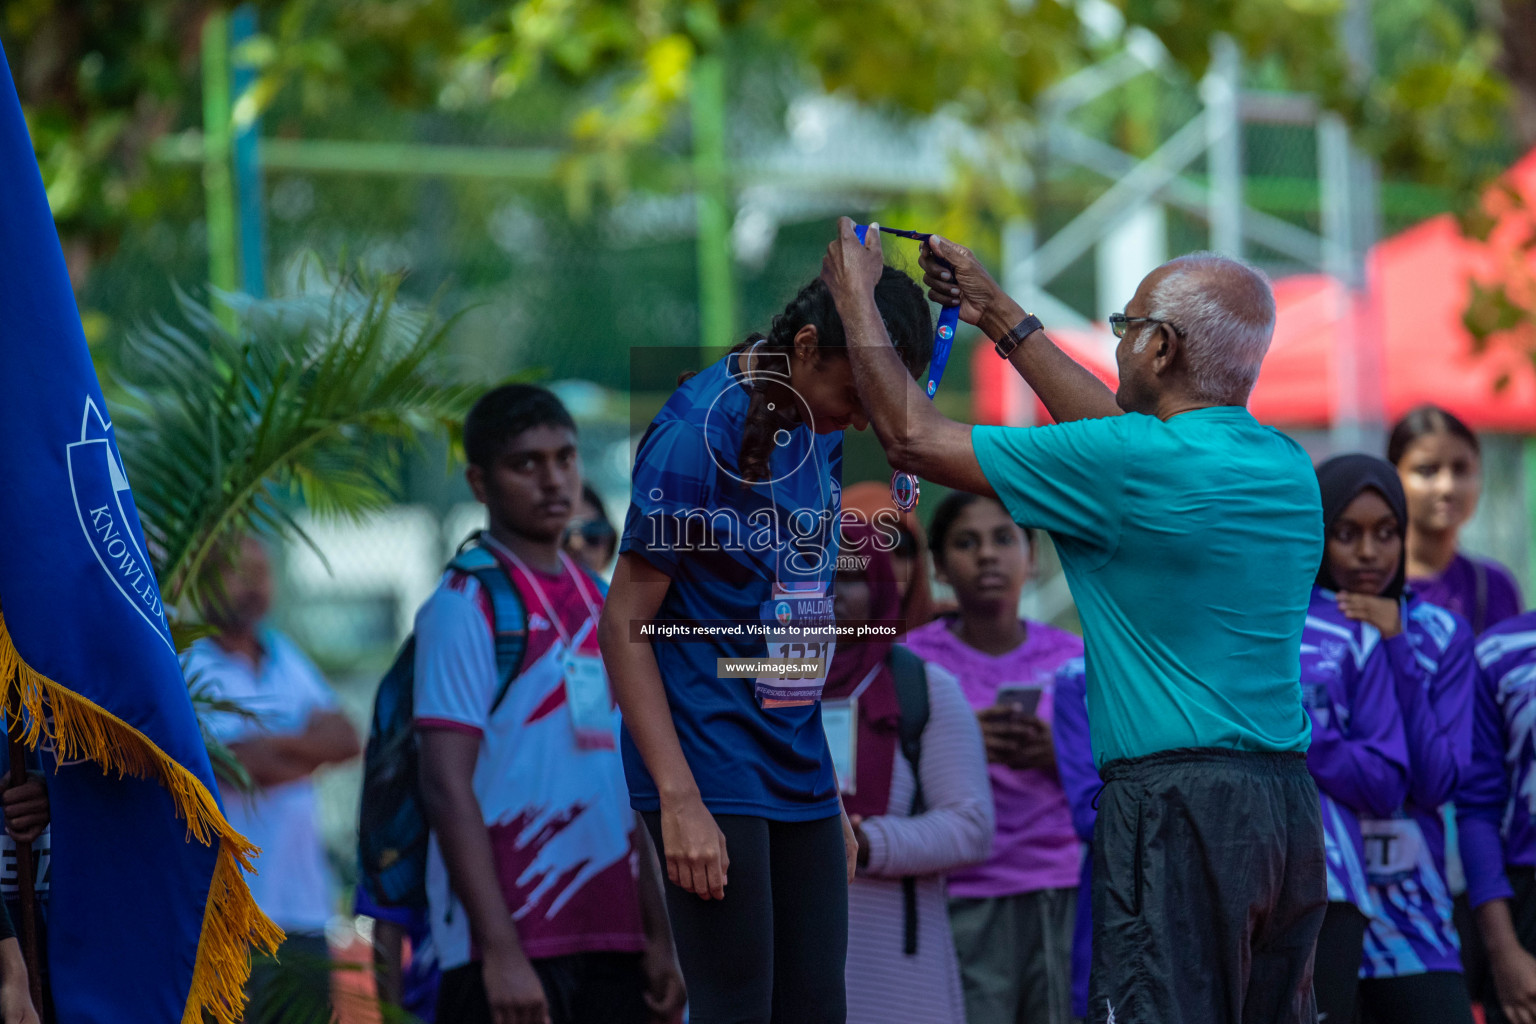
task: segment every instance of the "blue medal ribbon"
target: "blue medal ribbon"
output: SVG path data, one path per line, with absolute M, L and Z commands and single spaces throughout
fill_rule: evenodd
M 934 397 L 947 367 L 959 321 L 959 306 L 942 306 L 937 325 L 926 392 L 931 401 Z M 926 243 L 932 236 L 928 233 L 897 229 L 880 226 L 879 232 Z M 855 225 L 855 232 L 862 245 L 865 241 L 868 225 Z M 944 266 L 953 269 L 946 261 L 938 260 Z
M 949 360 L 959 321 L 959 305 L 942 307 L 938 318 L 926 392 L 929 399 L 933 399 L 941 382 Z M 893 475 L 891 486 L 893 503 L 903 511 L 910 511 L 917 506 L 920 494 L 919 482 L 915 475 L 899 471 Z M 880 226 L 879 232 L 927 243 L 932 234 Z M 865 243 L 868 226 L 855 224 L 855 232 L 861 244 Z M 944 266 L 953 269 L 947 262 L 935 257 Z

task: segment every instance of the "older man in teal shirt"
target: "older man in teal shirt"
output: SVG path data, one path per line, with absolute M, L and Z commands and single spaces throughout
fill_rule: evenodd
M 1245 405 L 1273 331 L 1274 302 L 1266 279 L 1245 264 L 1209 253 L 1182 257 L 1153 270 L 1112 324 L 1118 337 L 1119 388 L 1114 394 L 1052 343 L 1038 322 L 1004 294 L 969 251 L 934 236 L 923 249 L 930 296 L 986 332 L 1042 399 L 1058 424 L 1039 428 L 969 427 L 939 415 L 908 376 L 886 337 L 871 294 L 882 263 L 876 230 L 862 246 L 845 219 L 822 270 L 845 324 L 856 384 L 892 465 L 955 488 L 999 497 L 1020 524 L 1046 529 L 1055 541 L 1083 623 L 1092 745 L 1104 780 L 1094 841 L 1094 951 L 1088 1020 L 1118 1024 L 1312 1022 L 1312 952 L 1327 900 L 1318 798 L 1304 761 L 1311 734 L 1299 687 L 1299 648 L 1310 589 L 1323 553 L 1320 498 L 1310 461 L 1298 444 L 1253 420 Z

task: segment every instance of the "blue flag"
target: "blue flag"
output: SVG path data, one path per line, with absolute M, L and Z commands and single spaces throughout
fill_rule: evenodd
M 47 956 L 60 1024 L 202 1021 L 204 1009 L 221 1022 L 239 1017 L 252 943 L 271 949 L 282 935 L 255 907 L 241 874 L 254 852 L 223 818 L 213 773 L 180 669 L 109 414 L 96 377 L 10 70 L 0 52 L 0 516 L 0 692 L 26 709 L 30 743 L 53 753 L 59 767 L 48 779 L 52 821 L 52 855 Z

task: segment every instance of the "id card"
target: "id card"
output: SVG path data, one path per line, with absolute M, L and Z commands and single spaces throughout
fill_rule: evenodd
M 1361 819 L 1360 823 L 1368 878 L 1374 884 L 1385 883 L 1412 872 L 1420 863 L 1424 846 L 1424 839 L 1419 823 L 1411 817 L 1386 819 Z
M 830 631 L 835 622 L 832 599 L 824 589 L 789 591 L 776 587 L 774 597 L 760 606 L 760 620 L 764 627 L 766 655 L 769 659 L 817 664 L 786 668 L 778 675 L 757 677 L 755 690 L 762 707 L 804 706 L 816 703 L 820 698 L 835 649 L 835 641 Z
M 822 721 L 840 791 L 843 795 L 854 795 L 856 791 L 857 737 L 857 699 L 823 703 L 821 711 Z
M 612 702 L 606 673 L 600 657 L 568 653 L 563 661 L 566 696 L 578 748 L 586 750 L 616 749 Z

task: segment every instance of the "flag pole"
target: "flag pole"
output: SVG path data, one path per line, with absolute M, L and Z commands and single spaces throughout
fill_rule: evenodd
M 34 868 L 31 842 L 15 841 L 21 914 L 20 929 L 21 946 L 28 973 L 29 989 L 33 1005 L 41 1021 L 44 1011 L 39 957 L 34 884 Z M 10 772 L 9 786 L 23 785 L 27 777 L 25 764 L 26 748 L 19 735 L 19 701 L 8 710 Z

